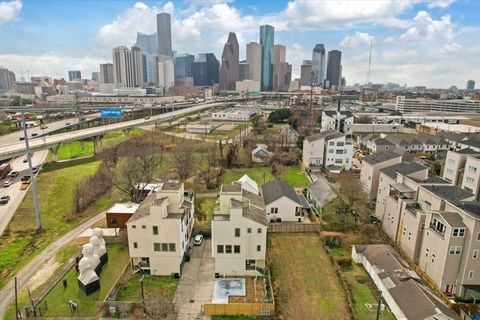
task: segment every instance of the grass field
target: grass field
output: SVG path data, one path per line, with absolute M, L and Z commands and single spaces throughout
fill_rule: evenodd
M 286 319 L 316 319 L 321 320 L 336 319 L 350 319 L 345 301 L 345 297 L 330 260 L 318 236 L 313 234 L 270 234 L 268 240 L 268 250 L 272 263 L 272 276 L 274 284 L 277 305 Z
M 199 198 L 195 200 L 195 227 L 203 229 L 211 229 L 211 222 L 213 214 L 213 209 L 215 204 L 216 198 Z M 206 217 L 204 219 L 200 220 L 198 216 Z
M 146 295 L 150 292 L 152 292 L 161 288 L 167 290 L 168 296 L 173 299 L 178 283 L 178 279 L 172 279 L 167 276 L 145 276 L 143 281 L 144 287 L 144 291 Z M 128 281 L 119 291 L 115 300 L 122 301 L 142 302 L 140 280 L 141 276 L 138 274 L 134 274 Z
M 285 171 L 282 175 L 282 180 L 287 184 L 293 187 L 308 187 L 311 183 L 302 170 L 297 166 L 291 166 L 293 167 L 289 167 L 287 171 Z
M 260 187 L 264 182 L 264 176 L 265 178 L 265 182 L 271 181 L 275 179 L 271 171 L 271 167 L 257 167 L 253 168 L 231 169 L 226 170 L 223 176 L 223 184 L 229 184 L 234 181 L 238 180 L 240 178 L 245 174 L 246 174 L 256 182 Z
M 67 279 L 68 285 L 64 290 L 62 279 L 43 300 L 47 302 L 48 309 L 44 316 L 49 317 L 77 316 L 77 314 L 72 314 L 67 300 L 71 299 L 77 302 L 79 306 L 78 310 L 78 316 L 87 317 L 91 317 L 95 315 L 99 309 L 99 305 L 105 298 L 129 261 L 128 248 L 124 246 L 112 245 L 107 247 L 109 258 L 109 262 L 105 264 L 100 275 L 100 290 L 87 296 L 80 290 L 77 281 L 78 273 L 73 267 L 63 279 Z
M 0 287 L 3 287 L 10 277 L 53 241 L 93 215 L 109 207 L 119 196 L 114 192 L 106 195 L 97 201 L 82 214 L 73 214 L 73 207 L 72 198 L 74 185 L 78 182 L 95 173 L 99 166 L 100 162 L 94 158 L 90 158 L 68 163 L 45 164 L 37 179 L 37 189 L 43 226 L 45 231 L 41 233 L 35 233 L 36 229 L 32 193 L 28 193 L 15 214 L 8 228 L 9 232 L 0 243 Z

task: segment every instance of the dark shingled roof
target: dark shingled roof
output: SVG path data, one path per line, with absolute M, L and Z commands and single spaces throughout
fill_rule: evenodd
M 452 184 L 448 181 L 438 176 L 431 176 L 433 177 L 429 177 L 424 181 L 421 183 L 430 184 L 445 184 L 449 185 Z
M 337 111 L 329 110 L 331 111 L 324 111 L 325 114 L 330 117 L 334 117 L 337 113 Z M 340 111 L 340 114 L 346 116 L 348 118 L 353 116 L 353 115 L 351 111 Z
M 463 141 L 459 141 L 458 144 L 467 145 L 465 146 L 476 148 L 480 148 L 480 140 L 465 140 Z
M 378 138 L 374 140 L 376 146 L 377 145 L 387 145 L 391 146 L 395 145 L 395 144 L 383 138 Z
M 423 170 L 428 170 L 428 167 L 422 165 L 418 163 L 408 163 L 402 162 L 379 170 L 394 179 L 397 175 L 397 173 L 407 176 L 410 174 Z
M 465 148 L 467 149 L 462 149 L 455 151 L 455 152 L 459 154 L 472 155 L 480 155 L 480 152 L 478 152 L 470 148 Z
M 454 203 L 454 205 L 468 213 L 478 219 L 480 219 L 480 202 L 476 201 L 465 201 Z
M 224 192 L 241 192 L 242 188 L 240 184 L 233 184 L 227 185 L 229 184 L 225 184 L 221 186 L 221 190 Z
M 451 227 L 466 227 L 465 222 L 464 224 L 463 219 L 457 212 L 453 212 L 441 211 L 439 212 L 437 212 Z
M 446 200 L 455 202 L 456 201 L 460 201 L 469 198 L 473 196 L 473 194 L 463 189 L 458 186 L 454 186 L 448 185 L 449 186 L 441 185 L 423 185 L 422 187 L 427 190 L 440 197 Z
M 266 217 L 265 211 L 257 208 L 255 207 L 244 207 L 243 210 L 242 216 L 251 220 L 259 223 L 263 225 L 268 225 L 268 221 Z
M 331 139 L 338 138 L 344 136 L 345 136 L 345 134 L 337 131 L 335 130 L 326 130 L 328 131 L 321 132 L 317 134 L 307 137 L 306 140 L 311 142 L 314 141 L 321 139 Z
M 299 205 L 303 205 L 295 191 L 292 187 L 278 180 L 275 180 L 262 185 L 262 194 L 264 199 L 264 203 L 267 205 L 279 199 L 284 196 L 299 204 Z
M 392 160 L 392 159 L 401 157 L 401 155 L 397 153 L 393 152 L 382 152 L 380 153 L 376 153 L 371 155 L 364 158 L 363 161 L 370 164 L 376 164 L 381 163 L 385 161 Z
M 181 188 L 182 184 L 181 182 L 165 182 L 167 183 L 163 183 L 161 190 L 169 191 L 178 190 Z

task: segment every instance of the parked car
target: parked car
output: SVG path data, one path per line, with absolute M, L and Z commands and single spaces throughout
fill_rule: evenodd
M 12 185 L 12 180 L 6 180 L 3 182 L 3 186 L 5 187 L 8 187 Z
M 194 245 L 196 246 L 200 246 L 203 242 L 203 235 L 199 234 L 197 234 L 194 239 Z
M 17 171 L 12 171 L 9 173 L 9 177 L 14 178 L 18 176 L 19 174 L 19 172 Z
M 0 199 L 0 205 L 3 205 L 8 203 L 10 199 L 10 196 L 1 196 Z

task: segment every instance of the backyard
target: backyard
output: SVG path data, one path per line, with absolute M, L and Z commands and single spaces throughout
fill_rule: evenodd
M 315 234 L 270 234 L 268 240 L 268 249 L 272 272 L 273 284 L 278 309 L 286 319 L 350 319 L 347 308 L 345 296 L 330 260 L 319 237 Z
M 223 177 L 223 183 L 228 184 L 239 179 L 245 174 L 246 174 L 255 181 L 260 186 L 273 180 L 277 178 L 272 174 L 272 167 L 253 167 L 255 168 L 229 169 L 225 170 Z M 303 171 L 297 166 L 292 166 L 290 167 L 285 167 L 285 169 L 280 175 L 280 179 L 287 184 L 293 187 L 306 187 L 310 185 L 310 181 L 305 175 Z
M 169 297 L 173 299 L 178 283 L 178 279 L 173 279 L 167 276 L 145 276 L 143 280 L 144 290 L 145 294 L 148 295 L 148 293 L 161 288 L 167 291 Z M 117 294 L 116 299 L 118 301 L 142 302 L 141 291 L 141 285 L 140 283 L 141 275 L 137 273 L 128 279 L 128 280 L 120 289 Z
M 196 198 L 195 201 L 195 227 L 201 229 L 211 229 L 211 222 L 213 214 L 213 210 L 216 200 L 215 198 Z

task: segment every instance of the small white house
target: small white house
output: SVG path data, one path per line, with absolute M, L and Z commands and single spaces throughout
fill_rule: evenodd
M 253 162 L 260 163 L 265 162 L 272 154 L 272 152 L 268 151 L 266 146 L 260 145 L 259 145 L 254 149 L 252 151 L 252 158 Z
M 262 195 L 264 199 L 266 217 L 269 222 L 300 222 L 304 220 L 304 209 L 309 208 L 308 204 L 303 196 L 297 194 L 292 187 L 278 180 L 275 180 L 262 185 Z

